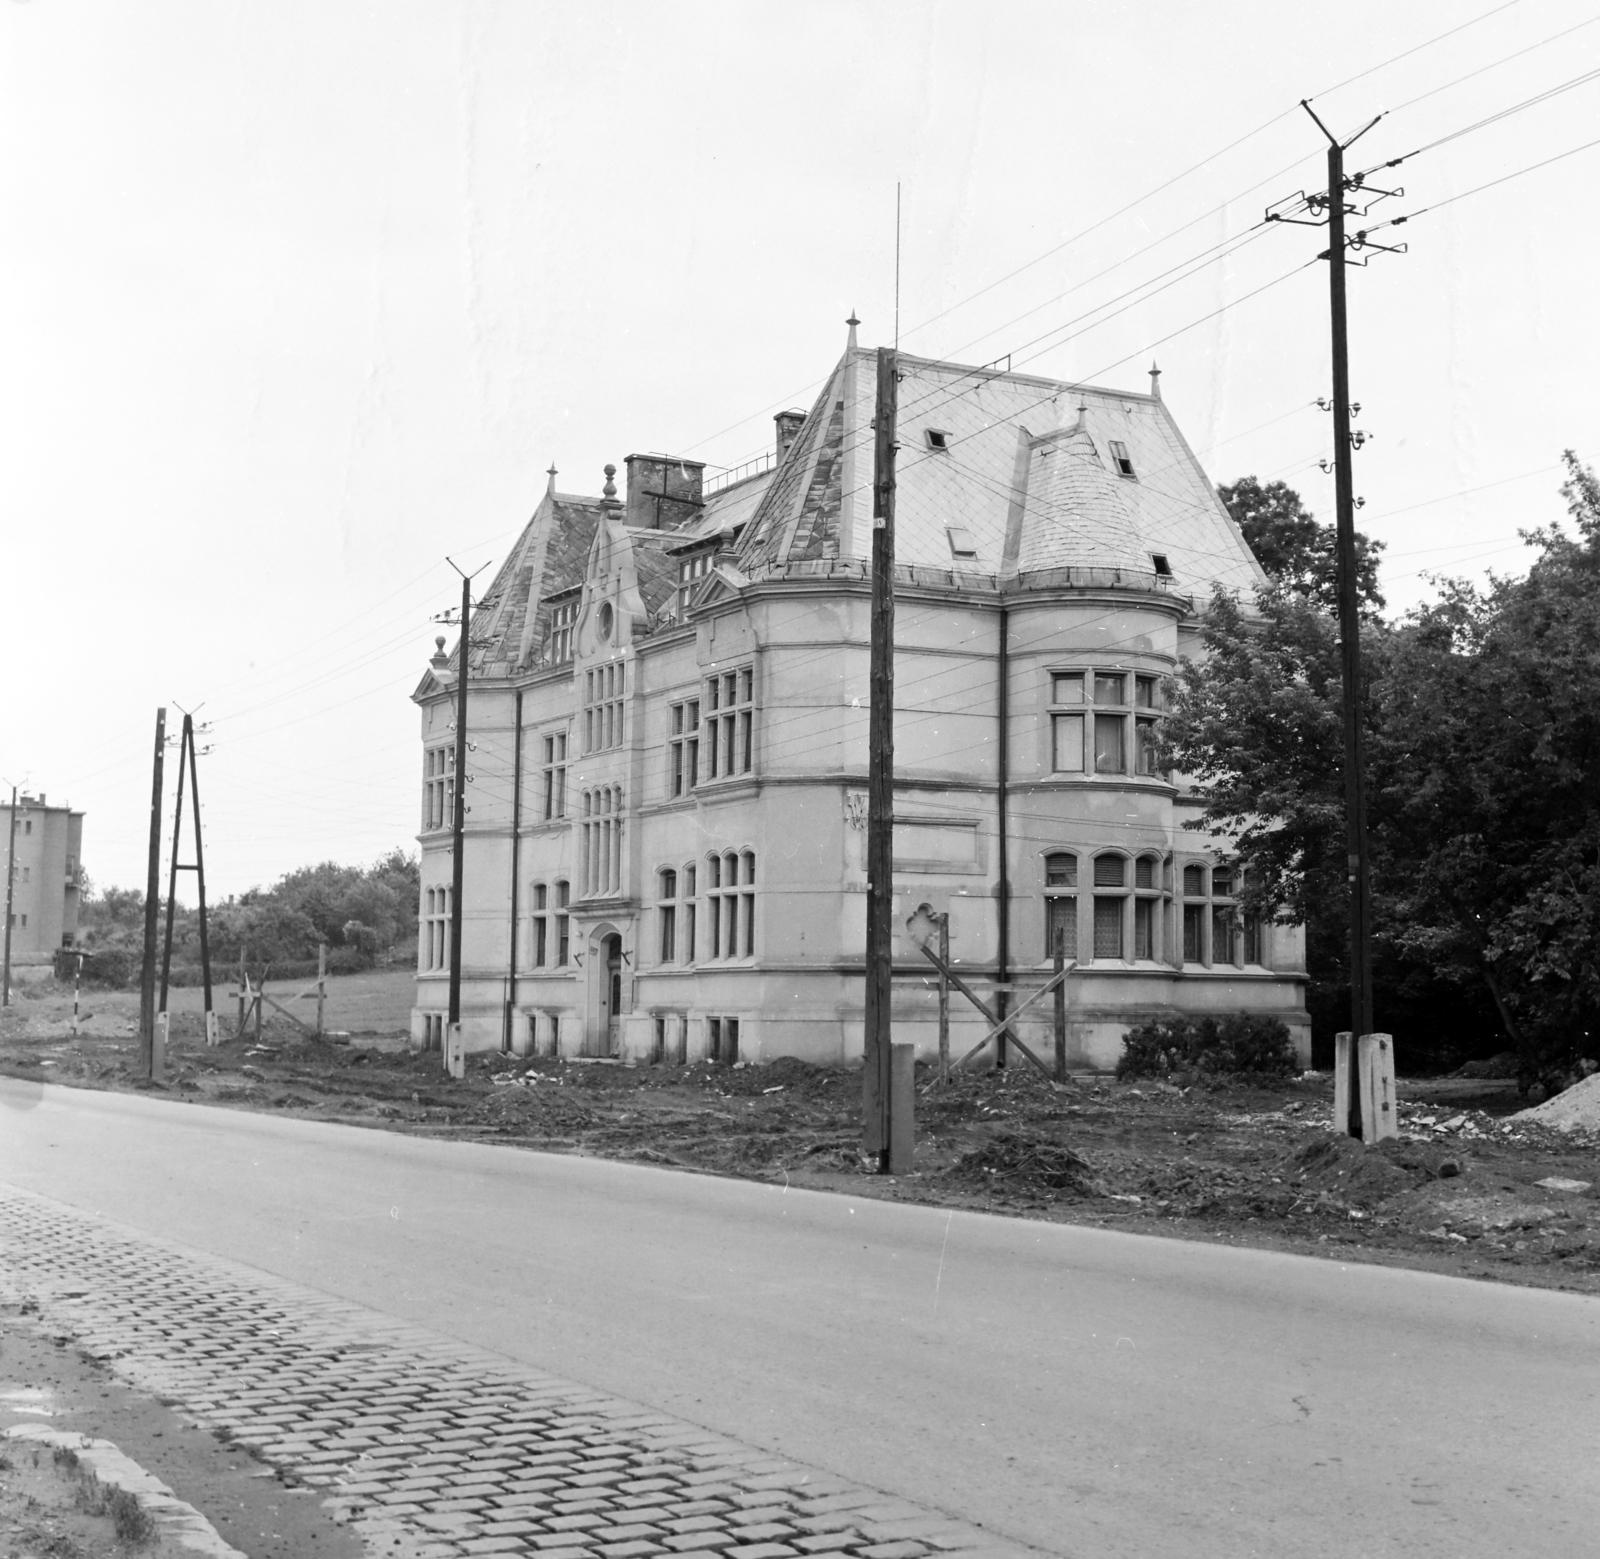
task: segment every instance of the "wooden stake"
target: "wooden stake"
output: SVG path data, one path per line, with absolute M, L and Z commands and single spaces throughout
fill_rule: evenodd
M 315 1033 L 317 1038 L 322 1039 L 324 1032 L 326 961 L 327 946 L 325 942 L 319 942 L 317 990 L 317 1009 Z
M 1064 933 L 1058 926 L 1056 935 L 1053 960 L 1055 977 L 1054 1006 L 1055 1072 L 1057 1082 L 1067 1081 L 1066 984 L 1065 980 Z
M 950 985 L 948 976 L 949 958 L 949 915 L 946 911 L 938 916 L 940 965 L 939 972 L 939 1008 L 938 1031 L 939 1053 L 939 1077 L 942 1082 L 948 1082 L 950 1067 L 949 999 Z

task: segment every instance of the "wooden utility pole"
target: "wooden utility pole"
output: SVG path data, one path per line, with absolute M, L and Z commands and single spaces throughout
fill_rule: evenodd
M 1371 884 L 1367 826 L 1358 565 L 1354 521 L 1352 453 L 1368 436 L 1353 429 L 1349 383 L 1346 266 L 1346 249 L 1403 254 L 1406 247 L 1375 244 L 1364 230 L 1347 237 L 1346 216 L 1361 209 L 1346 200 L 1356 190 L 1371 202 L 1400 192 L 1369 187 L 1362 173 L 1346 176 L 1343 153 L 1378 122 L 1377 117 L 1341 143 L 1303 99 L 1302 105 L 1328 140 L 1326 192 L 1309 196 L 1302 194 L 1267 212 L 1267 220 L 1328 227 L 1329 245 L 1321 257 L 1329 262 L 1334 466 L 1336 489 L 1336 548 L 1344 729 L 1344 775 L 1350 939 L 1350 1016 L 1352 1037 L 1337 1099 L 1348 1099 L 1348 1111 L 1333 1127 L 1358 1137 L 1363 1135 L 1357 1056 L 1363 1036 L 1372 1035 L 1374 1023 L 1371 952 Z
M 166 708 L 161 706 L 156 715 L 148 859 L 137 1071 L 147 1079 L 154 1075 L 156 996 L 156 961 L 157 955 L 164 750 L 166 739 Z
M 167 897 L 157 1012 L 167 1013 L 176 898 L 176 888 L 186 774 L 192 728 L 190 716 L 186 713 L 181 734 L 171 856 L 169 864 L 169 889 Z
M 863 1073 L 862 1153 L 886 1170 L 890 1137 L 892 938 L 893 787 L 894 508 L 897 395 L 897 353 L 881 346 L 877 351 L 869 700 L 869 778 L 867 848 L 867 931 Z
M 1346 289 L 1346 181 L 1343 158 L 1345 148 L 1307 106 L 1307 110 L 1330 141 L 1327 156 L 1327 205 L 1329 240 L 1333 442 L 1336 491 L 1336 546 L 1344 725 L 1344 762 L 1350 938 L 1350 1008 L 1352 1029 L 1357 1039 L 1373 1032 L 1374 1016 L 1371 971 L 1371 901 L 1367 827 L 1358 573 L 1355 540 Z M 1350 1046 L 1349 1115 L 1342 1127 L 1352 1136 L 1362 1136 L 1361 1090 L 1356 1072 L 1357 1045 Z
M 213 989 L 209 958 L 207 911 L 202 838 L 202 821 L 198 791 L 196 744 L 191 716 L 185 715 L 185 727 L 189 742 L 189 770 L 191 801 L 193 810 L 196 860 L 194 864 L 197 880 L 198 926 L 203 979 L 205 1040 L 208 1045 L 218 1044 L 217 1021 L 213 1004 Z
M 470 648 L 471 601 L 469 576 L 462 574 L 462 586 L 457 675 L 455 766 L 452 829 L 452 881 L 450 919 L 450 950 L 448 1023 L 453 1026 L 460 1023 L 462 900 L 464 877 L 464 834 L 466 767 L 468 754 L 467 735 L 467 683 Z
M 0 965 L 0 1007 L 8 1007 L 10 1003 L 10 977 L 17 819 L 17 787 L 12 785 L 9 816 L 5 910 L 5 918 L 3 934 L 3 961 Z

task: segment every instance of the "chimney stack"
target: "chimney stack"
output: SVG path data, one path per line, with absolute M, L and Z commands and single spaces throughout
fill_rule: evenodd
M 774 420 L 776 427 L 776 462 L 780 465 L 803 425 L 807 415 L 804 411 L 792 409 L 775 414 Z
M 626 524 L 635 528 L 675 530 L 693 522 L 702 507 L 704 463 L 656 454 L 631 454 L 626 459 L 627 477 Z

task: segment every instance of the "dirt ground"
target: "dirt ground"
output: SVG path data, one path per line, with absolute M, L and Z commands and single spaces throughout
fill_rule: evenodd
M 397 1035 L 357 1034 L 343 1042 L 312 1041 L 281 1018 L 267 1024 L 260 1046 L 249 1036 L 207 1049 L 198 1013 L 177 1015 L 165 1084 L 133 1077 L 134 1041 L 127 1020 L 89 1021 L 75 1041 L 46 992 L 0 1015 L 0 1071 L 82 1087 L 162 1091 L 174 1098 L 434 1136 L 602 1156 L 790 1184 L 1210 1241 L 1221 1241 L 1600 1294 L 1600 1134 L 1507 1119 L 1522 1106 L 1513 1082 L 1456 1078 L 1400 1082 L 1401 1137 L 1371 1150 L 1330 1131 L 1332 1079 L 1315 1073 L 1274 1086 L 1131 1084 L 1084 1076 L 1058 1086 L 1020 1063 L 934 1087 L 920 1066 L 915 1173 L 895 1179 L 865 1174 L 857 1149 L 861 1073 L 784 1060 L 760 1067 L 643 1067 L 474 1055 L 463 1082 L 444 1076 L 438 1056 L 412 1054 Z

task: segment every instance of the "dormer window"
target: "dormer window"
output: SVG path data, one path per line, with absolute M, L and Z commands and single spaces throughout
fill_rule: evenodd
M 1108 447 L 1114 463 L 1120 475 L 1126 478 L 1135 478 L 1136 474 L 1125 444 L 1119 441 L 1112 440 L 1108 442 Z
M 948 452 L 950 436 L 948 432 L 931 428 L 925 428 L 924 433 L 927 446 L 930 451 L 939 452 Z
M 1154 570 L 1157 576 L 1164 578 L 1173 578 L 1173 572 L 1167 555 L 1158 553 L 1152 553 L 1151 558 Z
M 961 559 L 972 559 L 978 555 L 975 540 L 968 528 L 957 526 L 950 526 L 947 530 L 952 556 Z

